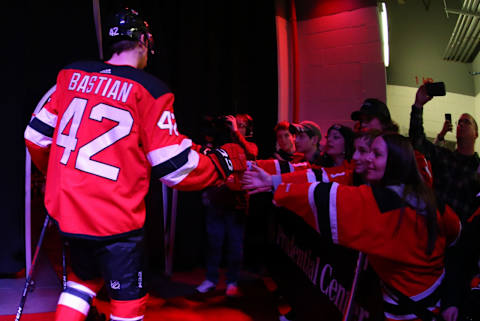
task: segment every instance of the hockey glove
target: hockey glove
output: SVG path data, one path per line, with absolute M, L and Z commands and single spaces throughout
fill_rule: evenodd
M 210 151 L 208 155 L 214 164 L 221 177 L 225 179 L 233 172 L 241 172 L 246 170 L 246 158 L 245 153 L 242 147 L 237 144 L 233 143 L 228 143 L 218 148 Z

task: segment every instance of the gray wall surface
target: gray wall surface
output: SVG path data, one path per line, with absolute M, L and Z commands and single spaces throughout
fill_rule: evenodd
M 473 79 L 469 72 L 472 68 L 470 63 L 446 62 L 442 57 L 456 23 L 458 15 L 450 14 L 447 19 L 444 9 L 443 0 L 425 1 L 430 4 L 428 10 L 425 8 L 424 1 L 418 0 L 408 0 L 402 5 L 396 0 L 387 0 L 387 6 L 389 29 L 390 57 L 390 65 L 387 69 L 387 84 L 392 85 L 418 87 L 422 82 L 423 78 L 431 78 L 435 81 L 444 81 L 448 92 L 463 94 L 474 96 L 475 92 Z M 447 8 L 460 9 L 463 1 L 459 0 L 447 0 Z

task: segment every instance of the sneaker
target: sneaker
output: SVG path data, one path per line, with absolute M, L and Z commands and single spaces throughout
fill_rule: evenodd
M 200 293 L 206 293 L 215 289 L 216 288 L 216 284 L 208 280 L 204 280 L 200 285 L 196 287 L 196 291 Z
M 240 293 L 236 282 L 232 283 L 227 284 L 226 292 L 226 296 L 229 297 L 236 297 L 240 295 Z

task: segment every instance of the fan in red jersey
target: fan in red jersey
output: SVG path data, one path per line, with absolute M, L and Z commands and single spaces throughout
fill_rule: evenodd
M 275 187 L 274 198 L 275 204 L 287 208 L 303 218 L 311 227 L 334 243 L 362 251 L 368 255 L 368 260 L 384 284 L 384 307 L 386 320 L 419 320 L 431 315 L 433 310 L 438 311 L 440 306 L 440 285 L 444 276 L 444 261 L 446 246 L 453 243 L 460 231 L 460 221 L 452 209 L 435 200 L 433 191 L 426 185 L 419 172 L 413 150 L 408 139 L 398 134 L 385 134 L 373 140 L 366 170 L 364 177 L 370 185 L 353 186 L 341 185 L 337 183 L 283 183 L 276 186 L 269 175 L 258 167 L 254 166 L 252 171 L 246 171 L 243 178 L 244 188 L 254 191 L 263 190 L 266 186 Z
M 68 238 L 71 246 L 72 270 L 67 287 L 60 296 L 55 320 L 83 320 L 87 314 L 93 297 L 105 280 L 111 299 L 111 320 L 143 320 L 147 298 L 144 276 L 143 229 L 145 218 L 144 198 L 148 190 L 151 173 L 168 186 L 183 190 L 199 190 L 223 180 L 233 172 L 246 169 L 245 154 L 239 145 L 227 144 L 205 156 L 197 152 L 191 140 L 178 132 L 173 107 L 174 96 L 163 82 L 141 70 L 147 65 L 149 51 L 153 53 L 153 40 L 146 21 L 133 9 L 121 9 L 107 22 L 106 35 L 113 54 L 107 62 L 76 62 L 62 69 L 57 76 L 56 90 L 42 110 L 32 119 L 25 132 L 26 143 L 35 164 L 47 173 L 45 205 L 50 215 L 57 223 L 62 234 Z

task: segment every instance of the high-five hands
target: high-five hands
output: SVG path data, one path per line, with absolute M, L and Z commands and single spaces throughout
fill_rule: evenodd
M 261 168 L 252 163 L 250 169 L 244 172 L 243 177 L 241 180 L 242 189 L 248 190 L 248 194 L 254 194 L 262 192 L 267 192 L 272 191 L 273 187 L 272 179 L 271 175 L 266 172 Z

